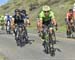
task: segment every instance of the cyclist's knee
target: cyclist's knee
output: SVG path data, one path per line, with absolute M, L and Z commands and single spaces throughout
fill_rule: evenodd
M 53 28 L 51 26 L 49 29 L 50 34 L 51 33 L 52 33 Z

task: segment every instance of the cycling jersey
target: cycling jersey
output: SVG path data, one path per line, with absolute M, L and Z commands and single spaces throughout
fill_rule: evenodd
M 6 22 L 10 21 L 11 22 L 12 17 L 8 15 L 6 16 L 5 17 Z
M 14 19 L 14 23 L 17 24 L 23 24 L 24 23 L 24 19 L 23 15 L 18 16 L 14 15 L 13 17 Z
M 24 19 L 29 19 L 28 15 L 22 14 Z
M 1 16 L 0 19 L 0 23 L 4 23 L 4 16 Z
M 47 16 L 46 17 L 43 11 L 41 11 L 41 13 L 39 15 L 40 20 L 43 20 L 43 24 L 47 24 L 46 25 L 50 24 L 51 20 L 55 18 L 54 13 L 51 11 L 49 11 L 49 15 Z

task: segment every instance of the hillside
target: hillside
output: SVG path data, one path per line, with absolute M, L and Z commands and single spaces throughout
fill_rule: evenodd
M 9 0 L 8 3 L 0 7 L 0 12 L 1 10 L 0 14 L 3 14 L 8 13 L 13 14 L 15 9 L 17 8 L 22 9 L 26 9 L 28 14 L 29 14 L 30 19 L 32 22 L 33 23 L 32 26 L 34 29 L 36 22 L 36 18 L 38 14 L 38 13 L 41 9 L 42 6 L 46 4 L 51 6 L 51 8 L 55 13 L 56 19 L 60 27 L 61 27 L 60 30 L 64 30 L 63 29 L 65 30 L 64 25 L 65 27 L 65 22 L 64 21 L 66 13 L 68 10 L 68 9 L 72 7 L 74 2 L 75 2 L 75 0 L 42 0 L 44 1 L 40 0 Z M 31 8 L 29 7 L 32 7 L 32 10 L 30 10 Z

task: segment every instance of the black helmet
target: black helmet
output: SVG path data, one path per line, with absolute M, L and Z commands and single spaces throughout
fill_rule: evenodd
M 69 12 L 73 12 L 73 9 L 69 9 Z
M 19 9 L 15 9 L 15 13 L 17 12 L 21 12 L 20 11 Z
M 21 13 L 26 14 L 26 10 L 22 10 Z

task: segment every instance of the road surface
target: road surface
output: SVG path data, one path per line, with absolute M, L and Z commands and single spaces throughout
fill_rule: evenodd
M 55 55 L 54 57 L 53 57 L 48 54 L 47 55 L 44 51 L 44 48 L 43 48 L 41 39 L 37 36 L 39 35 L 35 33 L 29 33 L 29 40 L 30 42 L 24 46 L 22 47 L 17 46 L 16 43 L 16 42 L 13 35 L 6 34 L 6 32 L 5 31 L 1 31 L 0 34 L 0 53 L 4 55 L 6 58 L 6 60 L 75 60 L 75 39 L 70 39 L 72 38 L 68 39 L 66 38 L 65 33 L 56 33 L 57 37 L 57 44 L 55 44 L 55 50 L 56 48 Z

